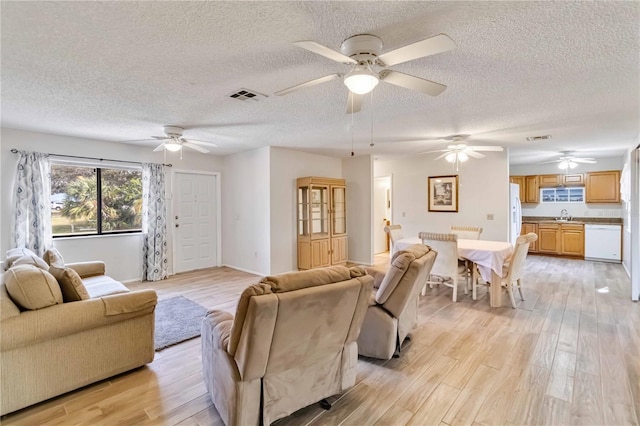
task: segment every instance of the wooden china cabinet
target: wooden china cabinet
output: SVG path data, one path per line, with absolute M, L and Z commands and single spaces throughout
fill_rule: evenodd
M 335 265 L 345 265 L 348 257 L 347 248 L 346 209 L 346 185 L 344 179 L 317 177 L 305 177 L 297 179 L 297 241 L 298 269 L 304 270 Z

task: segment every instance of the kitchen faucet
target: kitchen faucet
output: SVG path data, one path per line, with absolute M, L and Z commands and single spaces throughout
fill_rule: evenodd
M 561 212 L 561 219 L 569 219 L 569 215 L 567 210 L 566 209 L 562 209 Z

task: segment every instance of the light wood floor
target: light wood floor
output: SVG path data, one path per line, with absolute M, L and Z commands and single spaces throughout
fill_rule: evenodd
M 360 358 L 356 385 L 341 396 L 329 412 L 314 404 L 278 421 L 276 425 L 479 425 L 526 424 L 637 425 L 640 417 L 640 304 L 630 301 L 629 280 L 620 265 L 530 255 L 527 260 L 527 278 L 523 283 L 526 300 L 513 310 L 505 295 L 504 308 L 490 309 L 486 290 L 476 302 L 462 295 L 458 303 L 451 303 L 449 288 L 434 288 L 421 298 L 418 327 L 399 358 L 386 361 Z M 209 399 L 202 381 L 200 338 L 160 351 L 151 365 L 87 387 L 4 417 L 2 425 L 95 424 L 221 425 L 221 419 Z M 178 275 L 159 283 L 143 283 L 129 286 L 133 288 L 155 287 L 161 299 L 183 294 L 207 307 L 233 311 L 241 289 L 257 281 L 257 277 L 227 268 L 216 268 Z M 379 263 L 388 260 L 378 256 Z

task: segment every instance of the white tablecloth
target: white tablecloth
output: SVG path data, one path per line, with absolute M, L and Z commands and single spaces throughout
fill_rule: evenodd
M 469 260 L 477 264 L 482 278 L 487 282 L 491 282 L 492 270 L 499 276 L 502 276 L 502 269 L 505 262 L 511 255 L 513 251 L 513 245 L 508 242 L 481 240 L 458 239 L 458 256 Z M 417 237 L 399 239 L 392 249 L 392 253 L 404 249 L 410 245 L 415 244 L 422 244 L 422 240 Z

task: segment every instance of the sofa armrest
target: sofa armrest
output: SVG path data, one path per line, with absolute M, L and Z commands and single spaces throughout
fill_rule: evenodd
M 105 275 L 106 268 L 104 262 L 100 261 L 91 261 L 87 262 L 81 262 L 65 264 L 65 267 L 68 267 L 76 271 L 81 278 L 99 275 Z
M 213 342 L 212 342 L 215 349 L 219 349 L 225 352 L 227 352 L 232 327 L 234 319 L 233 315 L 227 312 L 214 310 L 207 313 L 202 325 L 202 327 L 206 327 L 210 328 L 212 332 Z
M 132 292 L 113 295 L 99 298 L 60 304 L 38 310 L 24 311 L 20 315 L 3 320 L 0 326 L 0 350 L 4 351 L 70 335 L 83 331 L 116 323 L 149 314 L 153 315 L 157 299 L 155 291 L 151 290 L 141 290 Z

